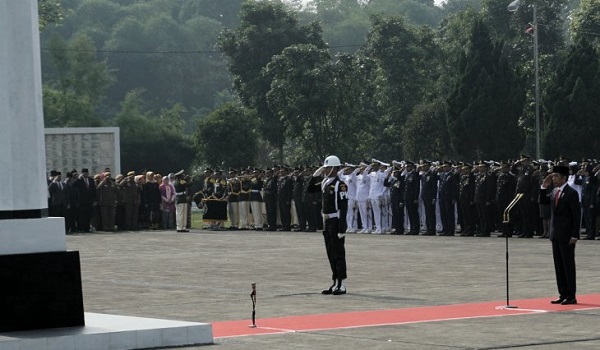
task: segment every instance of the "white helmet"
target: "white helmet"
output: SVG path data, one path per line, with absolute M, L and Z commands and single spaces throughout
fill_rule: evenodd
M 330 155 L 332 156 L 328 156 L 324 161 L 323 167 L 341 166 L 341 163 L 338 157 L 334 155 Z

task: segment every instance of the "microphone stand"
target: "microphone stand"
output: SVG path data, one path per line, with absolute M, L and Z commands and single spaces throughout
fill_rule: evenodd
M 251 283 L 252 291 L 250 295 L 250 296 L 252 303 L 252 325 L 248 326 L 251 328 L 256 328 L 257 326 L 255 321 L 256 311 L 255 313 L 256 299 L 256 283 L 252 282 L 254 283 Z
M 505 308 L 519 308 L 516 306 L 510 305 L 509 300 L 509 244 L 508 246 L 509 239 L 509 235 L 505 233 L 506 249 L 506 303 Z M 523 196 L 523 193 L 518 193 L 515 197 L 509 204 L 504 211 L 503 216 L 503 223 L 506 224 L 510 223 L 510 212 L 513 208 Z

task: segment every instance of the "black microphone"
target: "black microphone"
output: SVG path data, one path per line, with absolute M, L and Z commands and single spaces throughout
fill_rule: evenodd
M 256 283 L 254 282 L 251 283 L 252 291 L 250 295 L 252 302 L 253 306 L 252 313 L 252 325 L 248 326 L 252 328 L 253 328 L 257 327 L 255 322 L 256 316 L 255 308 L 256 304 Z

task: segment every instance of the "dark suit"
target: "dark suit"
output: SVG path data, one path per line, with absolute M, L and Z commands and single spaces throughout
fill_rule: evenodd
M 575 244 L 568 244 L 571 238 L 580 238 L 580 223 L 581 211 L 579 203 L 579 196 L 577 192 L 566 184 L 559 195 L 558 204 L 556 204 L 556 193 L 560 189 L 556 188 L 551 191 L 544 189 L 540 189 L 540 203 L 545 204 L 550 204 L 551 208 L 551 216 L 549 228 L 549 236 L 552 243 L 553 256 L 558 290 L 561 298 L 568 299 L 575 299 L 576 293 Z

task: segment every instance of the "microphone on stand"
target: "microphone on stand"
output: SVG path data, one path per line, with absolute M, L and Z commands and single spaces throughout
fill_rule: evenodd
M 252 308 L 252 325 L 248 326 L 251 328 L 256 328 L 255 316 L 256 316 L 255 308 L 256 304 L 256 284 L 257 283 L 253 282 L 251 284 L 252 291 L 250 295 L 253 307 Z

